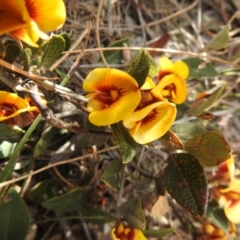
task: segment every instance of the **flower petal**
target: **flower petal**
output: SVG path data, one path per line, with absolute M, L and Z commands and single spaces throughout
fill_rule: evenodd
M 113 69 L 98 68 L 91 71 L 84 81 L 83 86 L 84 91 L 91 92 L 84 97 L 90 97 L 92 98 L 88 103 L 87 107 L 90 112 L 89 117 L 90 122 L 98 126 L 103 126 L 110 125 L 119 121 L 120 121 L 127 116 L 132 113 L 139 103 L 141 98 L 141 94 L 138 88 L 138 85 L 134 78 L 133 78 L 128 74 L 119 70 Z
M 189 69 L 186 63 L 185 63 L 181 61 L 177 61 L 173 63 L 173 65 L 174 73 L 180 77 L 180 78 L 184 80 L 188 77 L 189 73 Z
M 147 77 L 144 84 L 142 85 L 141 89 L 147 90 L 150 89 L 154 88 L 156 86 L 152 79 L 148 77 Z
M 173 123 L 175 119 L 176 115 L 176 108 L 175 104 L 170 103 L 166 101 L 160 101 L 162 102 L 157 102 L 150 105 L 140 110 L 133 113 L 128 117 L 123 120 L 123 125 L 129 129 L 129 133 L 131 134 L 135 141 L 141 144 L 145 144 L 153 141 L 159 138 L 167 132 Z
M 160 58 L 159 65 L 159 77 L 160 79 L 166 75 L 167 74 L 173 73 L 173 70 L 174 66 L 172 62 L 166 57 L 164 56 Z
M 36 23 L 41 31 L 51 31 L 59 29 L 64 24 L 66 17 L 66 11 L 65 6 L 63 0 L 57 0 L 53 1 L 49 0 L 26 0 L 26 5 L 30 16 Z

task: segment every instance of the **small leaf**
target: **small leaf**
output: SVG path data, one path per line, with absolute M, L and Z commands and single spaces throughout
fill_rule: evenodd
M 38 57 L 39 61 L 37 66 L 39 67 L 37 68 L 43 67 L 47 67 L 52 64 L 52 62 L 58 58 L 61 55 L 65 48 L 65 41 L 63 37 L 56 35 L 52 35 L 50 38 L 41 45 L 38 51 Z
M 148 56 L 150 67 L 148 74 L 148 76 L 153 78 L 153 77 L 157 76 L 158 72 L 158 67 L 154 59 L 148 54 L 147 56 Z
M 168 235 L 173 233 L 175 229 L 173 228 L 162 228 L 164 229 L 154 230 L 147 230 L 143 231 L 144 236 L 148 238 L 162 238 Z
M 94 224 L 101 224 L 101 225 L 115 220 L 115 217 L 111 214 L 101 209 L 94 207 L 89 204 L 85 203 L 86 204 L 82 205 L 81 209 L 80 209 L 83 216 L 82 216 L 85 220 Z
M 130 227 L 135 228 L 141 229 L 141 230 L 145 229 L 145 217 L 142 208 L 141 202 L 139 198 L 133 198 L 131 199 L 130 199 L 126 202 L 122 204 L 119 208 L 120 212 L 124 218 L 128 223 Z
M 220 133 L 213 131 L 208 131 L 193 138 L 189 140 L 185 143 L 185 147 L 187 151 L 198 159 L 204 166 L 211 167 L 216 166 L 230 158 L 231 154 L 231 148 L 228 144 L 224 138 Z
M 176 134 L 169 130 L 169 131 L 166 132 L 159 140 L 161 143 L 170 149 L 174 149 L 172 150 L 179 149 L 184 149 L 183 143 L 181 141 Z
M 112 131 L 117 142 L 118 142 L 122 156 L 123 165 L 129 162 L 133 159 L 136 154 L 137 149 L 138 145 L 133 139 L 131 135 L 129 133 L 127 129 L 123 126 L 121 122 L 111 125 Z
M 57 189 L 56 188 L 59 183 L 60 182 L 56 179 L 47 179 L 40 182 L 39 182 L 31 189 L 29 193 L 29 197 L 33 200 L 39 202 L 45 201 L 56 196 Z
M 30 65 L 31 60 L 32 52 L 30 48 L 26 48 L 22 51 L 21 52 L 21 53 L 18 59 L 18 63 L 23 66 L 23 69 L 27 71 L 29 70 L 30 66 Z
M 231 29 L 231 28 L 230 24 L 227 24 L 223 29 L 216 34 L 212 40 L 207 43 L 204 49 L 209 50 L 218 50 L 222 49 L 226 47 L 229 41 L 229 32 Z
M 221 95 L 227 84 L 225 82 L 223 85 L 219 87 L 216 91 L 207 98 L 203 98 L 194 102 L 190 107 L 188 111 L 189 114 L 195 116 L 200 116 L 203 112 L 211 107 L 218 99 Z
M 203 219 L 206 210 L 208 197 L 208 192 L 206 176 L 205 176 L 203 168 L 195 157 L 184 153 L 174 154 L 169 156 L 167 160 L 164 161 L 163 170 L 163 179 L 166 188 L 169 194 L 182 206 L 197 218 Z
M 103 51 L 104 56 L 107 62 L 112 64 L 115 63 L 120 63 L 122 61 L 123 57 L 122 50 L 114 50 L 110 51 Z M 123 38 L 119 40 L 112 43 L 108 46 L 109 48 L 114 47 L 123 47 L 124 45 L 125 44 L 130 45 L 131 38 Z
M 208 203 L 207 211 L 206 213 L 206 217 L 210 219 L 212 223 L 213 223 L 218 227 L 222 229 L 226 229 L 226 231 L 229 227 L 229 221 L 226 216 L 223 208 L 220 208 L 220 207 L 216 201 L 212 201 Z
M 64 51 L 68 51 L 70 49 L 71 45 L 71 39 L 68 33 L 64 32 L 62 32 L 59 36 L 63 37 L 65 41 L 65 46 Z
M 13 152 L 15 148 L 17 145 L 17 141 L 15 140 L 10 141 L 0 140 L 0 159 L 3 158 L 9 157 Z
M 206 129 L 198 124 L 191 122 L 186 122 L 188 123 L 184 123 L 176 124 L 171 127 L 171 131 L 180 139 L 183 144 L 187 141 L 198 135 L 199 135 L 207 131 Z
M 0 130 L 1 134 L 0 135 L 0 139 L 6 140 L 13 139 L 19 136 L 20 133 L 24 133 L 25 131 L 20 128 L 16 126 L 12 126 L 6 123 L 2 122 L 0 122 Z
M 71 212 L 77 210 L 79 210 L 83 204 L 83 202 L 86 198 L 88 191 L 89 190 L 78 188 L 59 196 L 55 197 L 43 202 L 42 201 L 42 206 L 50 210 L 61 213 L 67 212 Z
M 144 83 L 148 75 L 150 67 L 148 52 L 143 49 L 142 49 L 138 51 L 134 58 L 133 58 L 129 68 L 128 72 L 138 83 L 139 87 L 141 87 Z
M 12 189 L 10 189 L 6 195 L 2 200 L 0 204 L 0 210 L 1 214 L 0 221 L 0 239 L 9 240 L 24 240 L 26 236 L 30 226 L 30 215 L 27 207 L 16 191 Z
M 183 60 L 183 62 L 184 62 L 188 65 L 189 69 L 189 74 L 188 79 L 200 79 L 204 77 L 214 77 L 218 75 L 218 73 L 215 69 L 212 64 L 208 63 L 205 63 L 204 62 L 202 59 L 196 58 L 188 58 Z M 205 64 L 204 65 L 204 67 L 200 67 L 203 63 Z
M 121 161 L 117 160 L 115 160 L 110 163 L 104 171 L 101 177 L 102 181 L 109 187 L 113 190 L 116 191 L 119 189 L 120 185 L 120 174 L 123 166 Z

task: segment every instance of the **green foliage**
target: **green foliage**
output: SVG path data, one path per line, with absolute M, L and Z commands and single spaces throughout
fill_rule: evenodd
M 0 140 L 0 159 L 3 158 L 9 157 L 13 152 L 17 144 L 17 140 Z
M 13 189 L 10 189 L 3 199 L 1 200 L 0 205 L 0 210 L 1 214 L 0 221 L 0 239 L 11 240 L 24 240 L 26 236 L 30 226 L 30 215 L 27 207 L 25 203 L 21 198 L 19 194 Z
M 165 229 L 155 230 L 144 230 L 143 232 L 145 237 L 150 238 L 162 238 L 167 236 L 173 233 L 175 229 L 173 228 L 163 228 Z
M 179 154 L 173 154 L 168 157 L 164 162 L 163 167 L 163 179 L 165 183 L 165 186 L 168 192 L 176 201 L 197 218 L 203 219 L 206 210 L 208 197 L 208 192 L 206 176 L 205 176 L 203 168 L 199 162 L 195 157 L 184 153 Z

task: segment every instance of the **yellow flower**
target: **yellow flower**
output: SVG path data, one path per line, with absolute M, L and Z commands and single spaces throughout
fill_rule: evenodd
M 31 107 L 28 102 L 15 94 L 4 91 L 0 91 L 0 121 L 4 121 L 8 119 L 13 118 L 20 114 L 24 112 L 35 111 L 39 110 L 38 109 L 35 105 Z
M 41 38 L 45 39 L 49 37 L 43 32 L 53 31 L 60 28 L 64 24 L 66 17 L 66 13 L 65 6 L 63 0 L 57 0 L 53 1 L 47 0 L 10 0 L 6 1 L 4 0 L 0 0 L 0 35 L 3 34 L 8 33 L 34 47 L 38 47 L 39 46 L 35 43 Z
M 134 78 L 125 72 L 116 69 L 98 68 L 90 72 L 83 83 L 83 89 L 87 92 L 91 92 L 84 97 L 89 98 L 90 99 L 87 105 L 87 108 L 90 113 L 89 116 L 89 121 L 95 125 L 100 126 L 106 126 L 120 121 L 132 113 L 134 109 L 138 106 L 141 98 L 141 94 L 138 88 L 138 85 Z
M 120 223 L 117 228 L 118 229 L 113 228 L 111 231 L 111 234 L 112 240 L 147 240 L 140 229 L 137 229 L 126 227 L 122 224 L 124 223 Z
M 146 144 L 155 140 L 159 138 L 165 134 L 169 129 L 173 123 L 175 119 L 176 115 L 176 108 L 175 104 L 169 102 L 161 96 L 160 92 L 156 88 L 150 89 L 152 90 L 146 89 L 141 89 L 142 98 L 140 103 L 131 115 L 127 116 L 123 121 L 123 125 L 128 129 L 130 134 L 137 143 L 142 144 Z M 147 83 L 143 85 L 143 88 L 149 88 L 149 79 L 146 80 Z
M 173 63 L 166 57 L 162 57 L 160 58 L 159 69 L 159 76 L 158 81 L 159 89 L 161 92 L 162 96 L 169 99 L 173 102 L 177 104 L 181 104 L 182 103 L 186 100 L 187 94 L 187 88 L 186 83 L 185 81 L 189 74 L 189 70 L 187 65 L 183 62 L 182 61 L 178 61 Z

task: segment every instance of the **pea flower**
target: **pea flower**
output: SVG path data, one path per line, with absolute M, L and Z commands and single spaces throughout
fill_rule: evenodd
M 187 88 L 185 79 L 187 78 L 189 74 L 189 70 L 187 65 L 183 62 L 181 61 L 177 61 L 173 63 L 166 57 L 161 57 L 160 59 L 159 66 L 158 85 L 160 85 L 161 92 L 162 96 L 169 99 L 173 102 L 177 104 L 181 104 L 182 103 L 186 100 L 187 94 Z
M 47 39 L 48 37 L 45 32 L 53 31 L 59 29 L 64 24 L 66 17 L 66 13 L 65 6 L 63 0 L 57 0 L 53 1 L 47 0 L 10 0 L 6 1 L 4 0 L 0 0 L 0 35 L 8 33 L 30 45 L 34 47 L 38 47 L 37 42 L 40 38 Z
M 111 231 L 111 234 L 112 240 L 147 240 L 140 229 L 131 228 L 127 227 L 124 226 L 123 223 L 120 223 L 116 229 L 114 227 Z
M 122 120 L 126 117 L 131 114 L 138 105 L 141 98 L 141 94 L 138 88 L 138 84 L 133 77 L 132 77 L 127 73 L 119 70 L 113 69 L 101 68 L 97 68 L 90 72 L 83 83 L 83 88 L 86 92 L 90 92 L 85 97 L 90 99 L 87 105 L 87 108 L 90 113 L 89 116 L 89 121 L 95 125 L 100 126 L 105 126 L 113 124 Z
M 123 120 L 123 125 L 128 129 L 130 134 L 137 143 L 142 144 L 146 144 L 155 140 L 159 138 L 165 134 L 169 129 L 173 123 L 175 119 L 176 115 L 176 107 L 174 103 L 169 103 L 167 99 L 163 98 L 159 89 L 160 85 L 159 85 L 151 89 L 152 83 L 147 77 L 145 84 L 142 86 L 141 91 L 142 96 L 140 102 L 137 108 L 128 116 Z
M 35 106 L 30 106 L 28 102 L 29 101 L 27 101 L 15 94 L 4 91 L 0 91 L 0 122 L 3 121 L 13 118 L 24 112 L 38 111 L 38 108 Z

